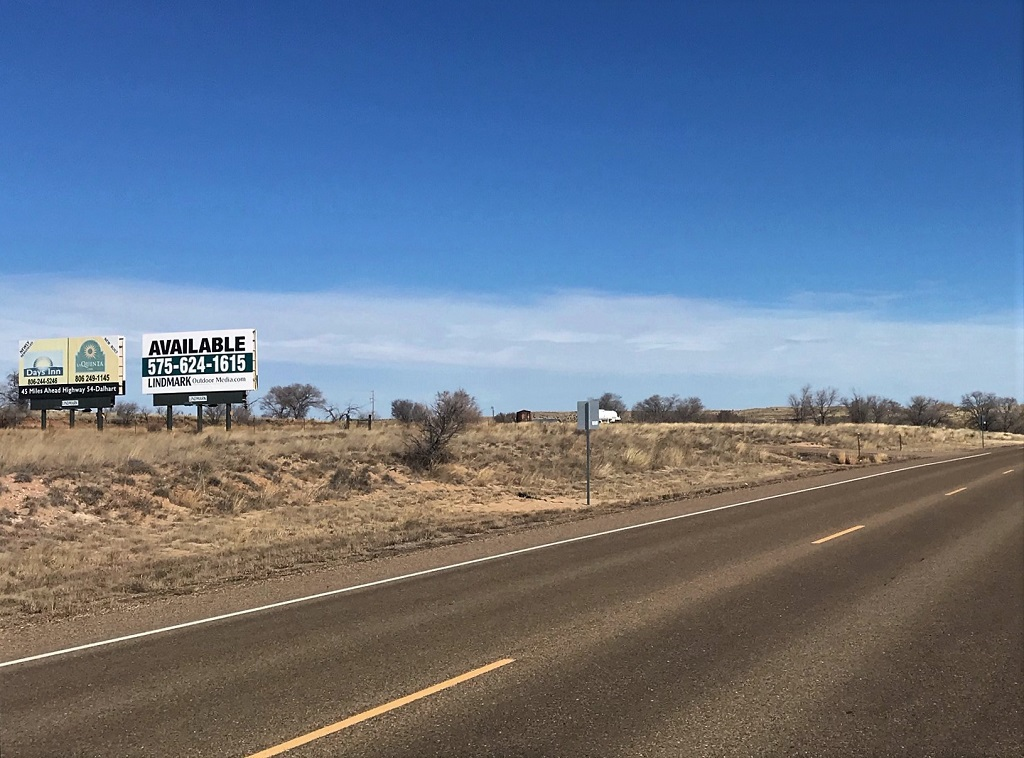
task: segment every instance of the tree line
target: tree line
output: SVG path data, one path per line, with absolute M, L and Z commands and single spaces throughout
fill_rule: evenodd
M 976 429 L 1024 433 L 1024 407 L 1015 398 L 998 396 L 994 393 L 977 390 L 963 395 L 957 404 L 922 395 L 913 395 L 905 406 L 890 398 L 876 395 L 863 395 L 854 389 L 849 396 L 841 396 L 835 387 L 813 388 L 808 384 L 788 396 L 788 405 L 792 413 L 792 420 L 799 423 L 809 421 L 821 425 L 833 422 L 845 409 L 845 420 L 854 423 L 881 423 L 933 427 L 965 426 Z
M 922 395 L 912 396 L 906 405 L 887 397 L 851 390 L 850 395 L 843 395 L 834 387 L 815 388 L 806 383 L 799 391 L 789 395 L 787 402 L 791 421 L 823 425 L 843 420 L 855 423 L 903 424 L 936 427 L 961 426 L 989 431 L 1024 433 L 1024 407 L 1016 399 L 978 390 L 963 395 L 957 404 Z M 232 413 L 235 421 L 242 424 L 255 421 L 257 409 L 267 418 L 302 420 L 317 410 L 332 422 L 368 417 L 364 408 L 353 404 L 339 405 L 330 402 L 317 386 L 306 383 L 272 386 L 264 395 L 245 406 L 233 406 Z M 618 413 L 637 423 L 674 423 L 712 421 L 742 421 L 742 417 L 731 411 L 709 411 L 699 397 L 654 394 L 628 407 L 619 394 L 605 391 L 598 399 L 600 409 Z M 463 390 L 438 394 L 432 403 L 395 398 L 391 404 L 391 417 L 402 424 L 424 426 L 440 421 L 436 432 L 442 440 L 451 426 L 446 416 L 458 409 L 458 418 L 482 418 L 477 402 Z M 0 428 L 15 426 L 28 415 L 28 403 L 19 396 L 17 372 L 11 372 L 0 390 Z M 118 402 L 109 418 L 113 424 L 130 425 L 148 419 L 148 413 L 135 402 Z M 226 409 L 222 406 L 207 406 L 203 410 L 205 420 L 211 423 L 222 423 Z M 502 413 L 495 416 L 497 422 L 515 421 L 515 413 Z

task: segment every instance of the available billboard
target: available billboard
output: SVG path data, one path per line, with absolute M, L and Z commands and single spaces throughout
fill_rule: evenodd
M 142 346 L 142 392 L 148 394 L 242 391 L 257 390 L 256 329 L 234 329 L 226 330 L 144 334 Z
M 18 387 L 20 396 L 28 398 L 76 398 L 124 393 L 124 336 L 84 336 L 19 341 Z

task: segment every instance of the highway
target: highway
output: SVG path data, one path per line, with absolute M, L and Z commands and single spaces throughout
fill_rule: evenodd
M 531 549 L 268 610 L 37 659 L 4 661 L 0 669 L 0 757 L 32 756 L 541 756 L 947 756 L 957 758 L 1024 755 L 1024 451 L 1015 447 L 924 465 L 866 469 L 709 499 L 660 507 L 660 522 L 643 525 L 647 510 L 575 524 L 572 532 L 530 530 Z

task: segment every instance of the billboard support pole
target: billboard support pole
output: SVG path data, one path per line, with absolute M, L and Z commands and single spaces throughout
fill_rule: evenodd
M 197 434 L 202 433 L 203 429 L 203 410 L 204 406 L 201 404 L 196 405 L 197 430 Z
M 232 403 L 226 403 L 225 408 L 225 430 L 230 432 L 232 425 Z
M 168 405 L 166 409 L 166 429 L 171 432 L 173 428 L 173 406 Z
M 46 430 L 47 426 L 47 412 L 45 408 L 41 412 L 41 430 Z
M 69 428 L 75 428 L 76 411 L 72 408 L 69 415 Z
M 96 412 L 97 431 L 103 431 L 104 427 L 104 413 L 102 408 L 97 408 Z

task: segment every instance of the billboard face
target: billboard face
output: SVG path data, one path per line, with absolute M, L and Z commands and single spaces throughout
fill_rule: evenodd
M 249 391 L 257 389 L 256 330 L 252 329 L 227 330 L 150 334 L 143 334 L 142 365 L 142 391 L 147 394 L 220 392 L 227 391 Z
M 20 341 L 19 347 L 19 366 L 18 373 L 19 395 L 29 398 L 60 397 L 68 398 L 115 394 L 124 394 L 124 336 L 86 336 L 80 337 Z
M 68 340 L 63 339 L 24 340 L 19 344 L 19 387 L 68 385 L 68 376 L 66 372 Z

